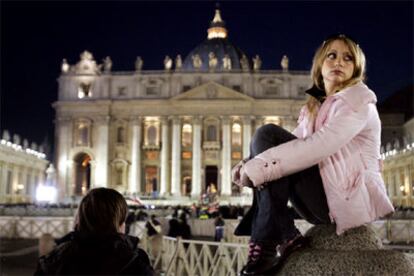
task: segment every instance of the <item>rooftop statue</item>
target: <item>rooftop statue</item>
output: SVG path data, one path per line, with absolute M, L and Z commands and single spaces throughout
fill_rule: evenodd
M 100 68 L 96 63 L 91 53 L 87 51 L 84 51 L 80 56 L 80 60 L 75 66 L 75 73 L 80 74 L 99 74 L 100 72 Z
M 218 64 L 218 61 L 216 55 L 215 56 L 214 52 L 210 52 L 209 55 L 209 67 L 210 71 L 214 71 L 216 68 Z
M 283 71 L 288 71 L 289 64 L 289 60 L 287 56 L 288 55 L 283 55 L 281 62 L 281 66 Z
M 175 60 L 175 68 L 177 71 L 181 70 L 182 66 L 182 60 L 181 55 L 177 55 L 176 59 Z
M 225 54 L 222 60 L 223 64 L 223 69 L 226 70 L 231 70 L 232 68 L 231 60 L 228 54 Z
M 104 70 L 105 73 L 109 73 L 111 71 L 112 65 L 112 61 L 110 57 L 108 56 L 103 60 Z
M 241 59 L 240 60 L 241 67 L 243 71 L 249 71 L 249 68 L 248 59 L 246 55 L 243 55 Z
M 168 71 L 172 69 L 172 63 L 173 63 L 171 58 L 167 55 L 166 54 L 164 61 L 164 69 Z
M 257 71 L 261 69 L 262 62 L 259 56 L 260 55 L 256 55 L 253 59 L 253 67 L 254 71 Z
M 193 63 L 193 67 L 198 70 L 200 69 L 202 65 L 202 61 L 199 55 L 197 54 L 196 54 L 192 56 Z
M 64 58 L 62 61 L 61 68 L 61 72 L 64 73 L 64 74 L 69 72 L 70 66 L 67 62 L 68 61 Z
M 137 56 L 135 63 L 135 70 L 137 71 L 141 71 L 141 70 L 143 66 L 143 61 L 141 57 L 139 56 Z

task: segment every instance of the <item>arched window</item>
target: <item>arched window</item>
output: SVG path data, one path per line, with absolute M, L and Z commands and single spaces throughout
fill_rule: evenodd
M 125 143 L 125 128 L 121 126 L 117 128 L 117 143 L 121 143 L 119 144 Z
M 212 125 L 209 125 L 207 128 L 207 141 L 217 141 L 217 133 L 216 126 Z
M 235 146 L 240 146 L 241 144 L 241 125 L 238 123 L 234 123 L 232 127 L 232 145 Z
M 150 126 L 149 128 L 148 126 L 147 133 L 147 137 L 148 145 L 156 145 L 156 142 L 157 130 L 155 126 Z
M 192 126 L 189 124 L 184 124 L 182 130 L 182 146 L 186 147 L 187 146 L 191 146 L 192 142 Z

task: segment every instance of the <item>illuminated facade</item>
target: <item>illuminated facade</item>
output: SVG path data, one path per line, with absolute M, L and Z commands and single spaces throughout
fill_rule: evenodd
M 414 134 L 414 117 L 404 123 L 404 114 L 382 114 L 382 121 L 385 134 L 387 133 L 396 133 L 399 135 L 387 140 L 383 138 L 384 144 L 381 149 L 384 166 L 383 175 L 389 196 L 395 206 L 414 207 L 414 142 L 412 138 Z
M 59 78 L 59 100 L 53 104 L 56 111 L 56 164 L 59 189 L 61 198 L 83 194 L 92 187 L 102 186 L 114 188 L 127 194 L 149 195 L 154 193 L 170 198 L 198 198 L 212 183 L 217 187 L 221 199 L 234 203 L 241 192 L 231 184 L 231 169 L 234 164 L 249 154 L 249 142 L 255 129 L 265 123 L 273 122 L 291 130 L 295 127 L 299 110 L 305 99 L 304 91 L 312 84 L 308 72 L 289 71 L 287 56 L 282 59 L 281 70 L 262 70 L 260 57 L 249 58 L 228 40 L 228 32 L 218 10 L 208 30 L 208 38 L 182 59 L 179 54 L 174 60 L 167 56 L 164 60 L 164 69 L 157 71 L 143 71 L 143 58 L 137 57 L 134 72 L 111 72 L 112 62 L 108 56 L 100 66 L 96 63 L 91 53 L 85 51 L 76 65 L 69 65 L 65 59 L 62 64 L 62 73 Z
M 41 147 L 39 147 L 34 143 L 30 144 L 25 138 L 22 142 L 18 135 L 14 134 L 12 140 L 8 132 L 9 131 L 4 131 L 0 143 L 0 203 L 13 203 L 34 202 L 35 198 L 36 188 L 45 181 L 45 173 L 48 163 Z

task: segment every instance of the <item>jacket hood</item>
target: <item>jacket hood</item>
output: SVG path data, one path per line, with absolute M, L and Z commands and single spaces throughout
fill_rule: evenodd
M 41 269 L 47 274 L 62 273 L 77 274 L 84 271 L 84 274 L 92 274 L 96 272 L 94 269 L 101 267 L 102 271 L 111 274 L 117 274 L 121 271 L 137 258 L 136 250 L 139 238 L 121 234 L 104 237 L 96 237 L 86 236 L 76 232 L 72 232 L 67 235 L 58 241 L 57 247 L 49 254 L 40 258 L 38 263 Z
M 346 88 L 332 96 L 335 97 L 343 99 L 354 111 L 358 111 L 361 107 L 366 105 L 370 103 L 374 103 L 374 105 L 377 101 L 377 98 L 374 92 L 367 87 L 364 83 L 361 82 L 353 86 Z

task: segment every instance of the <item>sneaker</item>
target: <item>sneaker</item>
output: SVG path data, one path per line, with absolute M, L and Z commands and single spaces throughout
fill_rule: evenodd
M 309 239 L 304 237 L 299 234 L 293 238 L 279 245 L 271 242 L 249 242 L 249 250 L 248 261 L 240 273 L 241 276 L 261 275 L 272 274 L 276 273 L 281 267 L 284 262 L 291 253 L 307 244 Z

